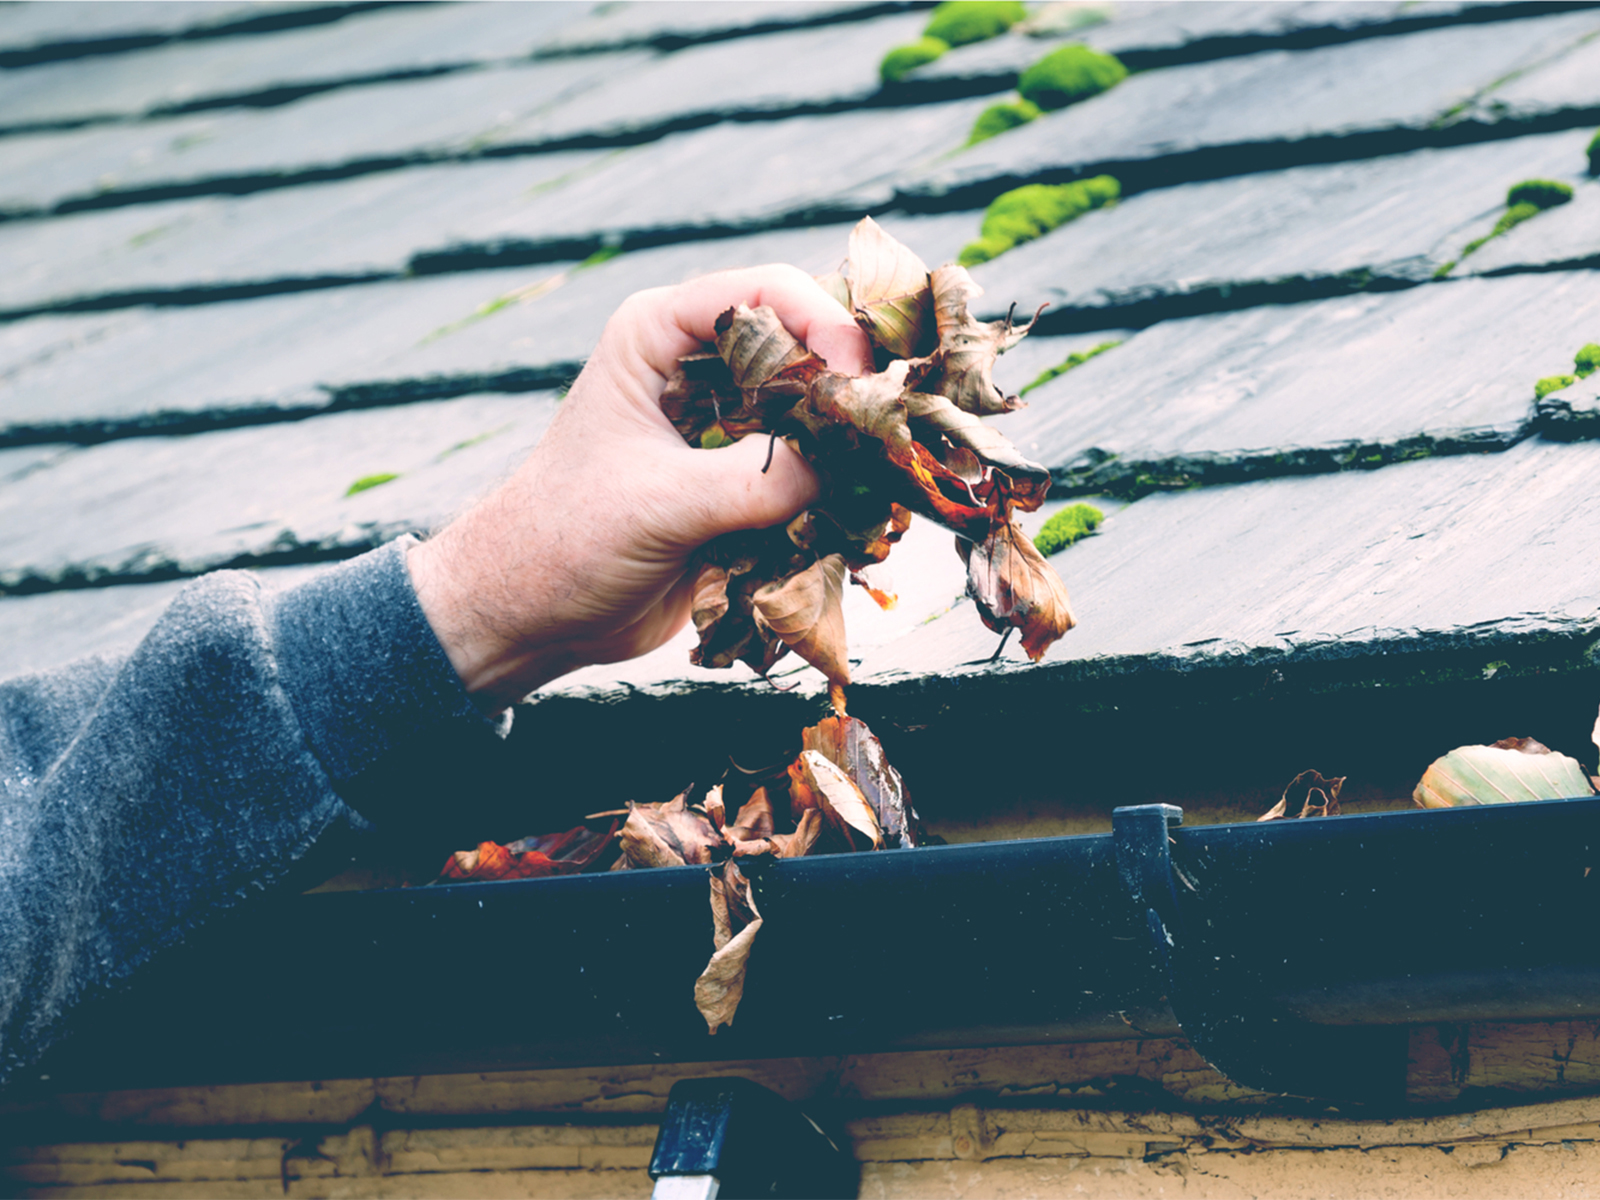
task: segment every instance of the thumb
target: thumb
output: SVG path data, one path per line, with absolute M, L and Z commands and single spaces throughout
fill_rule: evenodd
M 693 451 L 684 461 L 690 477 L 686 482 L 689 494 L 698 496 L 696 528 L 688 532 L 696 546 L 724 533 L 784 524 L 819 496 L 818 479 L 806 460 L 780 439 L 773 443 L 769 435 L 756 433 L 722 449 Z

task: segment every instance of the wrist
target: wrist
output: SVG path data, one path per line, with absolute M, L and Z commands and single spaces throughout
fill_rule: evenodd
M 564 661 L 570 656 L 559 641 L 521 635 L 496 616 L 511 611 L 493 595 L 494 581 L 482 579 L 454 544 L 448 534 L 411 545 L 405 558 L 418 603 L 465 690 L 484 711 L 491 714 L 508 707 L 548 681 L 584 664 Z

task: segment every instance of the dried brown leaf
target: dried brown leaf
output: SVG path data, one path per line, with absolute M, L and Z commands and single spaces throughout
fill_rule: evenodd
M 941 436 L 959 450 L 969 451 L 981 464 L 1004 472 L 1009 482 L 1008 494 L 1018 507 L 1026 511 L 1036 510 L 1044 501 L 1050 484 L 1050 472 L 1047 468 L 1022 456 L 1007 438 L 969 412 L 964 411 L 943 396 L 922 392 L 907 392 L 905 398 L 907 416 L 914 430 L 932 432 L 934 441 Z M 946 465 L 954 473 L 972 482 L 966 472 L 947 458 Z
M 733 825 L 724 830 L 724 836 L 731 844 L 736 841 L 752 841 L 769 837 L 774 831 L 775 825 L 773 808 L 765 788 L 758 788 L 740 809 Z
M 764 407 L 751 393 L 764 393 L 798 398 L 812 379 L 826 370 L 824 361 L 806 349 L 784 326 L 773 309 L 765 305 L 752 309 L 742 304 L 723 312 L 715 323 L 717 349 L 728 366 L 733 382 L 746 393 L 747 403 L 758 410 Z
M 853 312 L 850 283 L 840 271 L 835 271 L 825 275 L 815 277 L 818 284 L 828 295 L 834 299 L 848 312 Z
M 847 568 L 841 555 L 831 553 L 789 578 L 763 586 L 752 596 L 758 623 L 774 631 L 783 642 L 824 673 L 830 681 L 841 685 L 849 682 L 849 666 L 842 610 L 842 593 Z
M 702 803 L 702 807 L 713 824 L 718 830 L 722 830 L 726 823 L 726 817 L 723 786 L 719 784 L 708 789 L 707 795 Z
M 958 539 L 957 546 L 968 567 L 968 592 L 976 601 L 981 619 L 990 629 L 1002 633 L 1009 625 L 1022 630 L 1023 649 L 1036 663 L 1053 643 L 1075 625 L 1067 592 L 1058 575 L 1033 545 L 1032 541 L 1011 521 L 995 525 L 989 536 L 978 544 Z
M 874 809 L 861 790 L 842 769 L 817 750 L 803 750 L 790 769 L 792 798 L 797 781 L 814 803 L 806 805 L 820 810 L 824 819 L 842 831 L 846 827 L 861 833 L 875 850 L 883 847 L 883 831 Z
M 932 272 L 931 285 L 939 344 L 920 387 L 943 394 L 959 408 L 974 415 L 998 415 L 1025 406 L 1015 397 L 1006 397 L 992 381 L 992 371 L 997 355 L 1015 346 L 1028 333 L 1028 327 L 1014 327 L 1009 318 L 1001 322 L 981 322 L 970 316 L 969 303 L 984 293 L 962 266 L 948 263 Z
M 927 330 L 932 299 L 927 266 L 911 251 L 881 229 L 870 217 L 865 217 L 853 228 L 849 242 L 849 287 L 851 301 L 857 320 L 872 340 L 896 358 L 907 359 L 916 354 Z
M 1339 796 L 1346 777 L 1326 779 L 1317 770 L 1306 770 L 1296 775 L 1286 787 L 1281 798 L 1269 811 L 1258 818 L 1258 822 L 1285 819 L 1290 809 L 1298 807 L 1297 818 L 1340 815 Z
M 636 867 L 657 867 L 709 863 L 713 846 L 721 845 L 722 839 L 709 819 L 702 813 L 688 806 L 685 793 L 666 803 L 635 805 L 619 833 L 624 855 Z
M 709 1032 L 714 1035 L 722 1025 L 731 1025 L 742 996 L 751 949 L 763 923 L 759 916 L 714 953 L 695 984 L 694 993 L 697 1008 L 707 1023 Z
M 811 808 L 802 813 L 792 834 L 775 834 L 769 840 L 774 852 L 781 858 L 794 858 L 806 856 L 815 845 L 824 827 L 823 816 L 817 808 Z
M 921 840 L 920 824 L 901 776 L 888 762 L 881 743 L 862 720 L 847 716 L 825 718 L 802 732 L 803 750 L 818 753 L 843 772 L 861 794 L 873 811 L 885 842 L 905 848 L 915 847 Z

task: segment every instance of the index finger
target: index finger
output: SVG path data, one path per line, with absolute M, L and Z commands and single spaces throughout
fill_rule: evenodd
M 728 309 L 742 303 L 752 307 L 771 306 L 784 326 L 834 370 L 855 376 L 873 370 L 872 352 L 866 337 L 847 310 L 800 269 L 782 264 L 710 274 L 666 291 L 650 345 L 640 346 L 651 366 L 665 377 L 670 375 L 680 357 L 697 351 L 703 343 L 714 341 L 714 320 Z

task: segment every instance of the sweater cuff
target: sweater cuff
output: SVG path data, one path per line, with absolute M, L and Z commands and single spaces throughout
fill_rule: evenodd
M 464 689 L 417 600 L 406 564 L 406 551 L 415 540 L 408 536 L 341 564 L 269 600 L 269 616 L 282 686 L 290 699 L 308 743 L 336 787 L 341 787 L 393 752 L 442 725 L 464 722 L 504 735 L 480 711 Z

